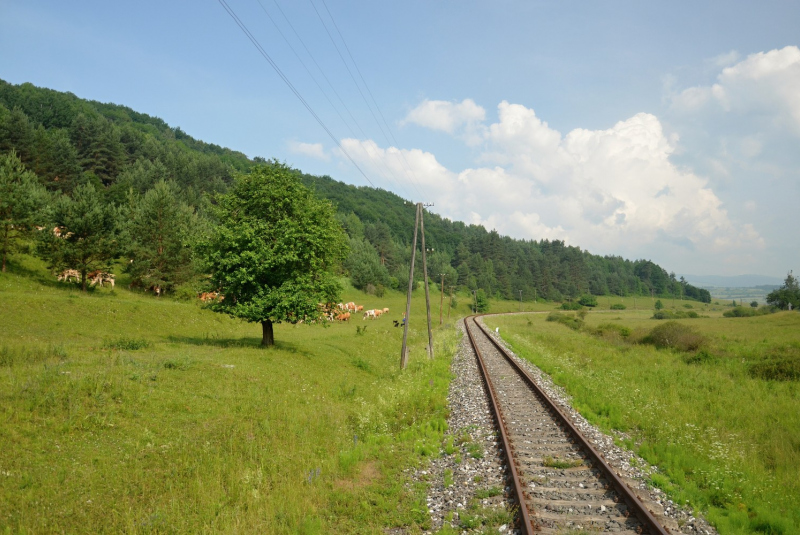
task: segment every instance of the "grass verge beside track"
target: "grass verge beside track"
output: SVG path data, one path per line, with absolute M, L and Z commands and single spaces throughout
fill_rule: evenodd
M 662 470 L 651 482 L 667 491 L 674 500 L 702 509 L 723 534 L 756 533 L 783 534 L 800 533 L 800 410 L 800 383 L 796 380 L 765 380 L 752 372 L 770 359 L 800 359 L 800 314 L 787 312 L 751 318 L 706 317 L 679 321 L 699 331 L 706 339 L 702 352 L 687 353 L 624 341 L 620 333 L 640 341 L 646 332 L 663 322 L 643 318 L 641 314 L 623 311 L 588 313 L 583 329 L 573 330 L 540 314 L 485 318 L 487 326 L 496 327 L 518 355 L 534 363 L 546 372 L 573 397 L 573 404 L 585 417 L 606 431 L 616 429 L 630 434 L 625 444 Z M 604 328 L 605 334 L 597 336 L 597 327 L 610 322 L 628 330 Z

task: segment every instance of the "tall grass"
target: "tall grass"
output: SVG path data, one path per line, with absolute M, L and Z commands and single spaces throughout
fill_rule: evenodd
M 500 332 L 518 354 L 538 365 L 573 396 L 573 403 L 584 416 L 606 430 L 615 429 L 629 433 L 627 445 L 662 470 L 651 482 L 665 489 L 678 503 L 688 503 L 705 512 L 723 534 L 756 533 L 800 533 L 800 480 L 797 476 L 800 463 L 800 384 L 791 371 L 799 359 L 796 348 L 800 347 L 800 313 L 785 313 L 749 318 L 723 318 L 720 311 L 715 317 L 686 320 L 686 332 L 663 333 L 669 341 L 674 335 L 685 336 L 687 351 L 702 343 L 704 349 L 694 352 L 630 343 L 625 337 L 611 335 L 627 328 L 632 339 L 644 340 L 654 327 L 666 325 L 628 310 L 589 314 L 585 321 L 588 327 L 578 332 L 568 329 L 556 322 L 547 322 L 543 315 L 486 318 L 490 327 L 500 326 Z M 609 314 L 617 327 L 608 327 Z
M 260 328 L 207 311 L 197 304 L 130 293 L 119 285 L 116 292 L 84 293 L 50 284 L 37 261 L 21 257 L 28 267 L 0 277 L 0 501 L 0 531 L 15 533 L 77 532 L 180 533 L 372 533 L 395 527 L 417 532 L 429 527 L 424 487 L 407 480 L 404 470 L 438 453 L 446 423 L 449 365 L 458 337 L 451 323 L 435 330 L 435 360 L 425 355 L 424 293 L 415 293 L 410 326 L 410 366 L 402 373 L 399 369 L 401 329 L 392 327 L 390 319 L 401 317 L 405 296 L 393 292 L 381 299 L 348 289 L 345 297 L 371 308 L 390 306 L 390 317 L 328 326 L 275 326 L 276 347 L 267 351 L 260 347 Z M 356 337 L 356 326 L 368 325 L 369 329 Z

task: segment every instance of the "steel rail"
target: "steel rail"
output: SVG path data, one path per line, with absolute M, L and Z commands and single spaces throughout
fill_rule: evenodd
M 483 380 L 490 398 L 490 405 L 496 422 L 500 431 L 502 445 L 510 472 L 514 491 L 519 507 L 519 518 L 523 535 L 533 535 L 535 529 L 527 507 L 525 503 L 523 486 L 518 473 L 516 460 L 513 455 L 511 443 L 509 439 L 501 409 L 492 383 L 483 361 L 483 358 L 467 322 L 470 318 L 477 325 L 474 316 L 465 319 L 465 328 L 476 356 Z
M 593 464 L 597 466 L 612 483 L 615 489 L 634 511 L 634 513 L 650 531 L 651 535 L 667 535 L 672 533 L 660 523 L 635 494 L 604 459 L 602 454 L 594 448 L 566 415 L 538 385 L 531 375 L 512 358 L 508 351 L 492 337 L 488 330 L 477 322 L 477 316 L 470 316 L 473 322 L 491 342 L 519 374 L 528 385 L 555 414 L 557 418 L 567 429 L 569 433 L 589 455 Z M 493 405 L 496 400 L 492 399 Z

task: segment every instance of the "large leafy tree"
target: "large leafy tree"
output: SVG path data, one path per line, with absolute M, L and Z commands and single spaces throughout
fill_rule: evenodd
M 47 197 L 44 188 L 39 185 L 36 175 L 26 169 L 15 152 L 11 151 L 7 154 L 0 156 L 0 250 L 2 254 L 2 272 L 6 272 L 6 262 L 8 254 L 13 252 L 17 249 L 21 239 L 31 230 L 38 214 Z
M 800 310 L 800 285 L 796 277 L 789 271 L 782 287 L 769 293 L 766 297 L 767 303 L 771 305 L 776 306 L 782 309 L 788 309 L 790 304 L 793 310 Z
M 249 174 L 237 175 L 228 193 L 219 196 L 215 214 L 219 222 L 207 241 L 200 244 L 199 249 L 211 274 L 212 287 L 221 291 L 225 298 L 211 305 L 213 310 L 262 325 L 262 346 L 274 345 L 273 324 L 283 322 L 294 323 L 320 317 L 318 303 L 336 301 L 340 288 L 330 269 L 345 258 L 347 251 L 346 235 L 335 217 L 335 210 L 329 202 L 317 199 L 311 191 L 303 185 L 294 170 L 275 161 L 255 167 Z
M 128 208 L 127 223 L 129 250 L 131 261 L 127 267 L 134 284 L 144 287 L 158 286 L 166 291 L 170 291 L 176 286 L 190 279 L 194 273 L 191 246 L 193 236 L 199 227 L 200 222 L 193 209 L 180 199 L 179 187 L 173 182 L 159 181 L 140 198 L 133 194 Z
M 108 270 L 112 262 L 121 252 L 120 222 L 119 211 L 115 205 L 106 202 L 92 184 L 86 184 L 76 187 L 71 197 L 63 194 L 53 202 L 49 210 L 50 225 L 59 229 L 58 235 L 52 232 L 41 232 L 40 237 L 39 252 L 48 262 L 52 270 L 75 269 L 80 272 L 82 290 L 86 289 L 86 273 L 96 269 Z

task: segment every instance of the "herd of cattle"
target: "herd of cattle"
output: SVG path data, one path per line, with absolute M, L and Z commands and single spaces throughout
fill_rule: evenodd
M 364 310 L 363 305 L 357 305 L 354 302 L 331 304 L 320 303 L 319 306 L 323 313 L 324 318 L 328 321 L 348 322 L 352 315 L 363 312 L 363 320 L 369 319 L 373 320 L 389 312 L 389 308 Z M 115 285 L 115 275 L 98 270 L 86 273 L 86 278 L 92 286 L 98 285 L 102 287 L 109 283 L 113 289 Z M 57 276 L 58 282 L 80 282 L 80 271 L 73 269 L 66 269 Z M 206 302 L 222 300 L 224 296 L 218 291 L 213 292 L 203 292 L 197 295 L 201 301 Z M 154 286 L 148 289 L 153 291 L 157 295 L 161 295 L 162 291 L 159 286 Z M 395 321 L 396 327 L 399 322 Z
M 362 305 L 357 305 L 352 301 L 347 303 L 340 303 L 328 305 L 321 303 L 318 305 L 322 308 L 325 318 L 329 321 L 338 321 L 342 322 L 349 321 L 352 315 L 363 312 L 363 320 L 370 319 L 376 319 L 385 313 L 389 313 L 389 308 L 365 310 Z
M 98 270 L 87 272 L 86 278 L 90 283 L 91 286 L 100 285 L 101 287 L 108 283 L 113 289 L 115 285 L 115 275 Z M 57 276 L 58 281 L 72 282 L 73 278 L 75 282 L 80 282 L 80 271 L 73 269 L 66 269 Z

